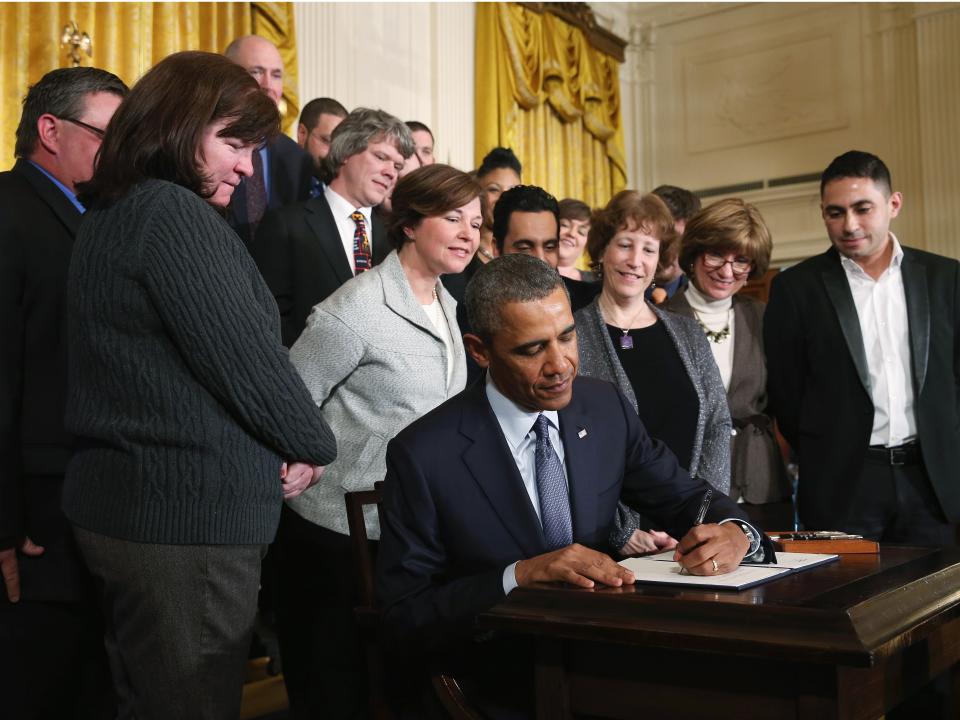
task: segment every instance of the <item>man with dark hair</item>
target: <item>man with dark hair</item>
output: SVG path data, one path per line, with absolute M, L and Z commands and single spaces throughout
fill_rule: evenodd
M 281 316 L 283 342 L 290 348 L 302 331 L 312 307 L 322 301 L 350 278 L 379 263 L 391 250 L 379 215 L 372 210 L 392 191 L 406 159 L 414 155 L 414 144 L 407 125 L 382 110 L 356 108 L 333 131 L 330 150 L 324 161 L 322 171 L 326 183 L 322 194 L 305 202 L 267 213 L 250 248 L 251 253 L 278 304 Z
M 645 294 L 647 299 L 659 305 L 670 299 L 687 284 L 687 279 L 678 262 L 680 239 L 684 231 L 687 221 L 701 210 L 701 200 L 688 190 L 673 185 L 660 185 L 651 192 L 656 195 L 666 204 L 674 219 L 674 228 L 679 239 L 668 247 L 671 258 L 661 258 L 661 267 L 655 276 L 655 284 L 648 288 Z
M 348 114 L 343 105 L 334 99 L 325 97 L 320 97 L 312 100 L 304 106 L 299 119 L 297 134 L 297 141 L 300 147 L 307 151 L 313 157 L 318 169 L 329 151 L 333 131 Z
M 418 121 L 412 120 L 406 122 L 414 141 L 416 150 L 415 151 L 421 166 L 433 165 L 436 161 L 434 154 L 435 139 L 432 132 L 427 125 Z
M 556 270 L 559 263 L 559 205 L 556 199 L 540 187 L 527 185 L 517 185 L 501 195 L 494 210 L 493 225 L 493 236 L 499 256 L 518 253 L 535 256 Z M 590 283 L 564 277 L 563 281 L 566 286 L 574 312 L 589 304 L 600 291 L 601 283 Z
M 764 322 L 764 338 L 768 367 L 769 408 L 799 457 L 800 476 L 798 495 L 800 520 L 807 528 L 844 530 L 882 541 L 923 545 L 955 544 L 955 525 L 960 519 L 960 405 L 960 354 L 960 264 L 951 259 L 902 246 L 889 227 L 902 208 L 902 194 L 892 191 L 889 171 L 876 155 L 852 150 L 834 159 L 821 176 L 821 210 L 832 248 L 779 274 L 774 280 Z
M 233 194 L 227 215 L 228 221 L 248 247 L 252 241 L 258 225 L 266 211 L 308 199 L 313 186 L 315 167 L 313 159 L 290 138 L 281 133 L 265 144 L 253 157 L 253 175 L 249 178 L 243 178 Z M 245 68 L 257 81 L 265 93 L 279 105 L 283 91 L 284 67 L 280 52 L 273 43 L 257 35 L 248 35 L 236 39 L 229 44 L 224 53 L 226 57 Z
M 0 560 L 4 588 L 0 593 L 0 697 L 8 717 L 112 717 L 115 711 L 102 640 L 102 624 L 90 580 L 60 507 L 63 478 L 72 443 L 63 425 L 67 389 L 65 307 L 66 279 L 73 241 L 85 209 L 77 199 L 77 186 L 93 176 L 94 160 L 109 121 L 128 89 L 118 77 L 104 70 L 78 67 L 51 71 L 28 90 L 16 136 L 16 165 L 0 175 L 0 378 Z
M 721 494 L 710 504 L 706 524 L 693 528 L 696 512 L 709 485 L 686 474 L 666 446 L 647 435 L 634 410 L 610 383 L 577 376 L 578 350 L 571 308 L 559 274 L 544 263 L 519 254 L 497 258 L 478 270 L 467 288 L 466 305 L 474 331 L 463 338 L 469 352 L 486 372 L 485 381 L 469 388 L 402 430 L 388 445 L 380 545 L 376 577 L 386 637 L 404 649 L 406 659 L 424 657 L 455 673 L 471 701 L 492 718 L 532 711 L 532 658 L 522 642 L 478 637 L 473 619 L 515 589 L 539 582 L 563 581 L 581 587 L 633 583 L 633 575 L 610 559 L 606 543 L 618 499 L 622 498 L 653 516 L 681 540 L 676 558 L 693 574 L 712 575 L 734 570 L 744 557 L 764 559 L 761 536 L 734 502 Z

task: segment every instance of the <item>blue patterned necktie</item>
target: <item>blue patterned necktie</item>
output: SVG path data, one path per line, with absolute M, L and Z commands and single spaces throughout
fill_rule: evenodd
M 570 507 L 567 484 L 561 463 L 549 438 L 549 420 L 541 413 L 537 418 L 534 428 L 537 438 L 535 457 L 536 479 L 540 505 L 542 527 L 548 548 L 553 550 L 568 546 L 573 542 Z

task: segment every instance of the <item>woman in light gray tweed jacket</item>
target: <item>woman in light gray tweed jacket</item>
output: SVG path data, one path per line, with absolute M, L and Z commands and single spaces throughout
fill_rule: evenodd
M 633 404 L 650 434 L 666 443 L 690 473 L 705 480 L 722 493 L 729 492 L 731 420 L 720 375 L 705 336 L 694 320 L 663 312 L 645 301 L 644 294 L 658 267 L 661 243 L 676 241 L 672 216 L 659 197 L 623 190 L 593 217 L 587 246 L 604 286 L 598 299 L 575 314 L 582 375 L 602 378 L 614 383 Z M 651 527 L 644 518 L 621 502 L 609 540 L 611 546 L 628 555 L 672 546 L 677 541 Z
M 298 683 L 322 689 L 314 694 L 326 705 L 318 714 L 338 714 L 334 707 L 362 710 L 366 702 L 363 659 L 355 629 L 353 564 L 344 496 L 347 491 L 371 490 L 385 475 L 386 444 L 403 428 L 463 389 L 466 381 L 466 358 L 456 318 L 456 303 L 439 281 L 441 274 L 462 272 L 477 250 L 482 217 L 479 184 L 465 173 L 439 163 L 415 170 L 401 178 L 394 189 L 388 235 L 395 248 L 380 264 L 350 280 L 312 310 L 305 329 L 290 351 L 291 359 L 337 438 L 338 459 L 327 467 L 320 483 L 287 505 L 278 536 L 278 627 L 285 674 L 292 670 L 295 693 Z M 378 540 L 380 533 L 375 506 L 369 506 L 364 519 L 369 539 Z

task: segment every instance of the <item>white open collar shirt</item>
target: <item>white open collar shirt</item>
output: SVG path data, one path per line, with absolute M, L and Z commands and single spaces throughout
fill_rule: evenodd
M 897 446 L 914 439 L 916 435 L 916 422 L 911 371 L 910 337 L 902 272 L 903 249 L 892 232 L 893 253 L 889 267 L 875 281 L 852 259 L 841 256 L 841 262 L 852 294 L 858 317 L 869 371 L 871 396 L 874 407 L 874 422 L 869 445 Z

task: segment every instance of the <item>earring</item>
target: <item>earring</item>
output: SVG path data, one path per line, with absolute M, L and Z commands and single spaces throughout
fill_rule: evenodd
M 651 291 L 655 289 L 657 286 L 655 281 L 652 281 L 648 289 Z

